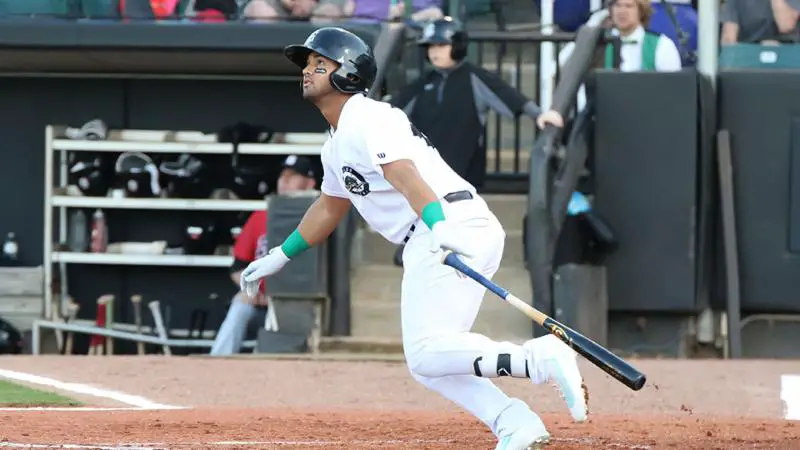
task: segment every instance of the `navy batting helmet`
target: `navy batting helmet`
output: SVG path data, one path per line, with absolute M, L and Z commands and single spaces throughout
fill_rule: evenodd
M 468 36 L 459 22 L 449 17 L 445 17 L 429 23 L 423 29 L 422 36 L 417 42 L 418 45 L 426 47 L 429 45 L 452 45 L 451 58 L 454 60 L 459 61 L 465 58 L 467 54 Z
M 315 52 L 340 64 L 339 68 L 330 75 L 331 84 L 338 90 L 344 93 L 357 93 L 366 92 L 375 80 L 377 73 L 375 58 L 372 50 L 361 38 L 346 30 L 336 27 L 324 27 L 313 32 L 302 45 L 289 45 L 284 50 L 285 56 L 300 68 L 306 68 L 308 55 Z

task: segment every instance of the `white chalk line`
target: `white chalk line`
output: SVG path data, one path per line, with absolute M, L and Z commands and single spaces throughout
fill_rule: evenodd
M 792 374 L 785 374 L 781 376 L 781 389 L 780 396 L 784 406 L 784 418 L 787 420 L 791 420 L 796 421 L 800 420 L 800 375 Z
M 131 395 L 116 391 L 100 388 L 78 383 L 69 383 L 50 378 L 40 376 L 26 373 L 0 369 L 0 377 L 45 386 L 72 393 L 83 394 L 112 400 L 141 409 L 156 410 L 171 409 L 186 409 L 181 407 L 157 403 L 139 396 Z
M 30 444 L 6 442 L 0 442 L 0 448 L 39 449 L 49 449 L 54 448 L 71 449 L 122 450 L 167 450 L 171 448 L 179 448 L 199 446 L 238 447 L 274 446 L 309 447 L 352 445 L 382 446 L 403 444 L 408 445 L 453 444 L 453 439 L 437 439 L 433 440 L 415 439 L 405 440 L 280 440 L 258 441 L 223 441 L 179 443 L 172 444 L 164 443 L 131 443 L 109 444 Z M 619 448 L 631 450 L 647 450 L 653 448 L 646 445 L 635 445 L 615 443 L 605 443 L 603 447 L 612 448 Z M 553 438 L 550 442 L 562 442 L 581 443 L 589 445 L 595 444 L 598 440 L 591 438 L 574 439 L 568 438 Z
M 142 411 L 159 410 L 159 408 L 120 407 L 0 407 L 0 412 L 31 412 L 36 411 L 43 412 L 94 412 L 117 411 Z M 172 410 L 176 408 L 169 408 L 166 410 Z

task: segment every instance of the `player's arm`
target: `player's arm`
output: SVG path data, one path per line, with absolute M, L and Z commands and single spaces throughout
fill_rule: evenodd
M 257 292 L 259 280 L 277 272 L 294 257 L 325 240 L 333 231 L 350 208 L 350 202 L 341 190 L 336 188 L 330 178 L 324 175 L 321 188 L 322 192 L 319 197 L 306 212 L 299 225 L 281 245 L 271 249 L 269 254 L 253 262 L 243 271 L 240 286 L 241 290 L 251 296 Z
M 722 7 L 721 15 L 722 27 L 720 42 L 723 45 L 735 44 L 738 40 L 739 28 L 739 21 L 738 12 L 733 2 L 726 2 Z
M 330 176 L 330 168 L 323 168 L 323 175 L 320 190 L 320 195 L 306 212 L 296 230 L 281 244 L 280 248 L 287 258 L 290 259 L 310 248 L 325 241 L 335 229 L 350 209 L 351 203 L 345 191 L 337 183 L 335 178 Z
M 480 67 L 475 67 L 471 75 L 471 84 L 477 111 L 491 109 L 506 118 L 513 118 L 523 114 L 537 121 L 538 127 L 543 128 L 547 123 L 559 127 L 563 127 L 563 119 L 559 113 L 553 110 L 543 111 L 536 103 L 525 96 L 498 76 Z
M 432 213 L 431 206 L 434 202 L 440 211 L 442 206 L 438 206 L 438 199 L 435 193 L 425 181 L 421 177 L 414 163 L 409 159 L 399 159 L 394 161 L 381 165 L 385 179 L 399 192 L 406 198 L 414 211 L 421 216 L 426 223 L 431 226 L 426 220 L 426 207 L 428 213 Z M 432 209 L 437 209 L 435 205 Z
M 284 242 L 281 247 L 286 255 L 291 258 L 313 246 L 320 244 L 328 238 L 348 212 L 351 204 L 349 199 L 328 195 L 323 192 L 317 200 L 309 207 L 297 228 Z
M 798 19 L 798 15 L 800 15 L 797 10 L 793 9 L 787 0 L 771 0 L 771 4 L 773 12 L 774 20 L 778 28 L 780 33 L 788 33 L 793 31 L 797 25 Z

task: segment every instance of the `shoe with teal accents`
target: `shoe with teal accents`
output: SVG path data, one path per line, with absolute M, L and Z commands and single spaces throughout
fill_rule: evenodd
M 538 423 L 533 423 L 523 427 L 510 434 L 499 439 L 498 443 L 494 450 L 539 450 L 544 448 L 549 441 L 550 436 L 542 422 L 538 420 Z
M 555 336 L 549 335 L 527 341 L 523 346 L 527 354 L 528 369 L 532 381 L 536 384 L 547 382 L 552 383 L 566 403 L 573 420 L 577 422 L 585 422 L 588 418 L 588 390 L 580 373 L 577 363 L 577 353 Z

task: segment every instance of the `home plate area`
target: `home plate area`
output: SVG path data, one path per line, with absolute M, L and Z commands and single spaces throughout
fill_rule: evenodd
M 23 357 L 2 358 L 2 368 L 60 380 L 66 386 L 82 385 L 148 399 L 155 404 L 172 405 L 180 409 L 148 409 L 79 397 L 84 406 L 75 408 L 0 410 L 0 448 L 129 449 L 253 449 L 257 448 L 394 449 L 493 449 L 497 442 L 485 425 L 412 380 L 403 363 L 173 357 Z M 634 365 L 648 375 L 648 385 L 636 393 L 582 360 L 582 368 L 590 393 L 590 422 L 573 424 L 558 393 L 548 385 L 535 386 L 525 380 L 499 379 L 496 383 L 510 395 L 524 400 L 542 416 L 553 438 L 549 449 L 672 449 L 800 448 L 800 421 L 787 420 L 781 396 L 781 377 L 797 369 L 797 361 L 631 360 Z

